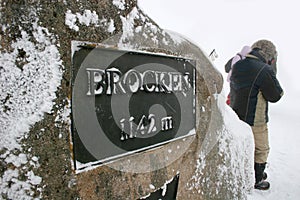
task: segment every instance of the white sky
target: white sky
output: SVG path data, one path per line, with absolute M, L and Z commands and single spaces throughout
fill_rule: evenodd
M 182 34 L 195 43 L 205 52 L 209 54 L 211 50 L 216 49 L 219 57 L 214 63 L 219 70 L 224 74 L 224 65 L 226 61 L 236 53 L 245 45 L 251 45 L 259 39 L 269 39 L 277 46 L 278 54 L 278 78 L 286 93 L 293 94 L 300 92 L 300 88 L 297 83 L 300 70 L 299 55 L 300 51 L 297 47 L 300 43 L 300 28 L 299 24 L 300 16 L 300 1 L 295 0 L 209 0 L 149 0 L 138 0 L 140 6 L 144 12 L 158 24 L 161 28 L 171 30 Z

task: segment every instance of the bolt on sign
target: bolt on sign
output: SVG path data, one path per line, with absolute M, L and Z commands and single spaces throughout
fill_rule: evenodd
M 74 164 L 76 171 L 79 172 L 89 167 L 101 165 L 114 161 L 122 157 L 147 150 L 195 134 L 195 84 L 196 78 L 195 61 L 188 59 L 171 56 L 152 54 L 143 52 L 125 51 L 101 47 L 94 44 L 87 44 L 82 42 L 72 41 L 72 133 Z

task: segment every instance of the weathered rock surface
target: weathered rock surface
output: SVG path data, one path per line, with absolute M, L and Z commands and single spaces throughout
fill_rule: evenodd
M 224 124 L 223 116 L 218 105 L 218 95 L 222 89 L 223 80 L 221 75 L 197 46 L 177 34 L 163 30 L 138 8 L 136 0 L 65 1 L 61 0 L 53 1 L 26 1 L 2 0 L 0 24 L 1 39 L 0 50 L 1 105 L 0 114 L 1 134 L 13 134 L 17 145 L 12 145 L 3 140 L 1 141 L 0 158 L 1 165 L 0 170 L 0 195 L 4 199 L 35 199 L 137 199 L 144 197 L 158 189 L 179 173 L 179 181 L 177 199 L 244 199 L 249 185 L 244 182 L 251 178 L 249 167 L 249 158 L 243 156 L 252 151 L 245 141 L 241 146 L 246 153 L 239 156 L 230 140 L 239 140 L 232 137 Z M 72 169 L 72 147 L 70 139 L 70 124 L 71 76 L 72 59 L 71 44 L 73 40 L 91 42 L 121 49 L 128 49 L 189 58 L 195 60 L 197 69 L 196 97 L 196 135 L 121 159 L 108 165 L 77 174 Z M 18 164 L 12 161 L 13 157 L 19 158 L 23 156 L 25 161 Z M 23 129 L 17 125 L 23 123 L 24 119 L 29 119 L 25 124 L 30 125 Z M 15 105 L 25 108 L 29 104 L 35 104 L 34 108 L 23 110 Z M 40 74 L 47 66 L 51 66 L 44 74 Z M 174 161 L 166 166 L 167 158 Z M 24 114 L 19 114 L 15 108 Z M 235 158 L 242 158 L 238 162 Z M 43 95 L 43 91 L 49 92 Z

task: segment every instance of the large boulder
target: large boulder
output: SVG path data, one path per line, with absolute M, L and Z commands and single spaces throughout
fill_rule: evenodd
M 0 2 L 0 30 L 1 34 L 0 43 L 0 180 L 0 197 L 5 199 L 150 199 L 154 196 L 174 195 L 179 199 L 244 199 L 252 186 L 253 144 L 249 128 L 238 120 L 231 110 L 225 106 L 222 92 L 223 78 L 200 48 L 179 34 L 162 29 L 138 8 L 137 0 L 111 0 L 89 1 L 83 0 L 61 1 L 21 1 L 8 0 Z M 72 59 L 76 52 L 72 46 L 76 40 L 91 48 L 109 48 L 117 50 L 147 53 L 175 58 L 186 58 L 194 61 L 196 74 L 195 91 L 195 134 L 186 135 L 183 139 L 173 140 L 158 146 L 133 153 L 102 165 L 91 166 L 79 171 L 74 157 L 73 128 L 72 112 L 74 108 L 72 103 L 74 80 L 74 64 Z

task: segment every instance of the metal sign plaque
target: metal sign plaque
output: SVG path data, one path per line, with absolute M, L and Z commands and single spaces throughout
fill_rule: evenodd
M 72 127 L 72 134 L 74 157 L 74 165 L 76 170 L 81 170 L 89 166 L 103 164 L 124 156 L 156 147 L 169 142 L 195 134 L 195 61 L 188 59 L 142 52 L 124 51 L 98 47 L 91 45 L 84 45 L 79 42 L 72 42 Z

